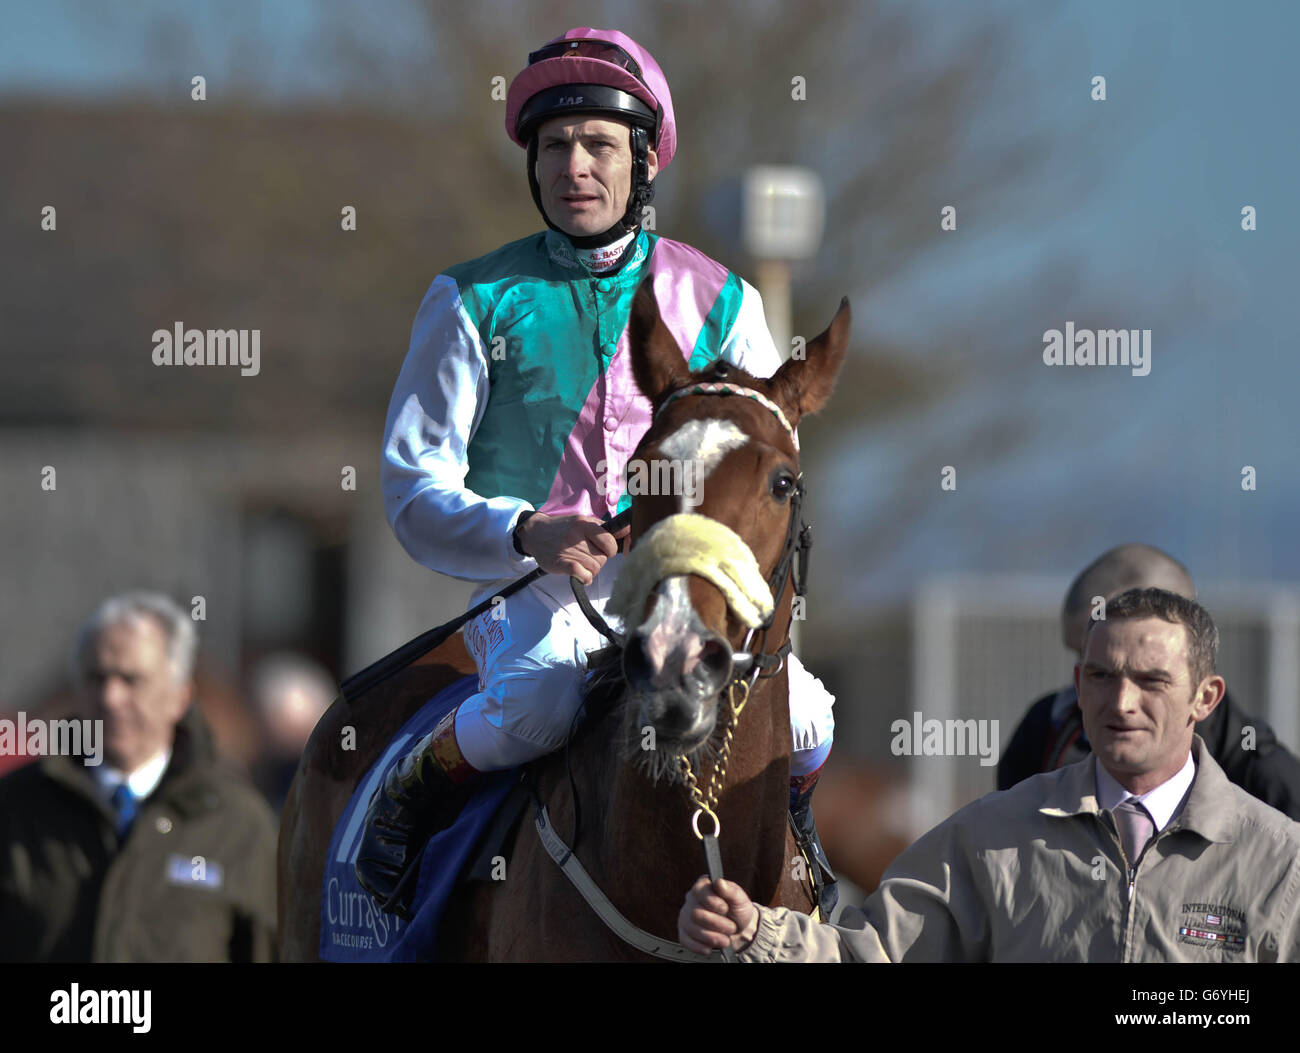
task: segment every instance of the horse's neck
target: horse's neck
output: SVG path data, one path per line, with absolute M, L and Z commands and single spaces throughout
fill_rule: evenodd
M 706 869 L 702 843 L 690 829 L 694 807 L 683 784 L 662 778 L 655 784 L 640 765 L 623 759 L 641 738 L 632 707 L 624 707 L 621 721 L 611 718 L 607 726 L 617 727 L 618 743 L 611 743 L 609 734 L 591 735 L 583 765 L 583 853 L 603 890 L 631 921 L 655 934 L 675 938 L 677 916 L 687 889 Z M 757 682 L 737 726 L 718 808 L 724 876 L 743 886 L 755 902 L 770 904 L 775 900 L 785 866 L 791 738 L 785 671 Z M 701 792 L 706 792 L 712 767 L 708 761 L 695 773 Z M 699 826 L 707 833 L 711 822 L 703 816 Z

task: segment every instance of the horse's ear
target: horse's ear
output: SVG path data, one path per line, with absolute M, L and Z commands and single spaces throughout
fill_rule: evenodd
M 800 417 L 820 411 L 829 400 L 848 348 L 851 313 L 848 299 L 844 296 L 836 314 L 826 330 L 807 345 L 805 358 L 790 358 L 767 382 L 771 395 L 786 411 L 794 427 Z
M 653 276 L 648 276 L 642 283 L 634 297 L 629 318 L 629 345 L 634 376 L 642 394 L 657 406 L 662 396 L 670 390 L 687 382 L 691 375 L 682 352 L 661 318 L 653 288 Z

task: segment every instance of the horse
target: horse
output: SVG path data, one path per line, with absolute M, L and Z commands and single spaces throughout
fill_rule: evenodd
M 628 923 L 671 946 L 685 893 L 707 865 L 702 846 L 711 834 L 724 876 L 741 884 L 756 902 L 813 913 L 816 892 L 789 823 L 789 766 L 792 744 L 785 656 L 793 611 L 793 549 L 803 486 L 794 427 L 827 403 L 845 356 L 851 315 L 845 298 L 827 329 L 766 380 L 721 361 L 694 373 L 662 319 L 649 279 L 635 295 L 628 326 L 634 378 L 655 414 L 632 459 L 648 465 L 692 454 L 709 472 L 693 493 L 638 494 L 632 505 L 630 547 L 611 608 L 644 538 L 675 523 L 706 517 L 752 554 L 749 573 L 770 584 L 768 625 L 755 632 L 755 614 L 738 612 L 755 593 L 698 566 L 624 590 L 628 630 L 621 649 L 612 646 L 590 677 L 605 688 L 603 703 L 587 694 L 587 719 L 563 750 L 533 763 L 533 792 L 555 830 L 578 836 L 567 846 L 595 885 Z M 335 824 L 358 783 L 405 721 L 440 689 L 477 670 L 458 632 L 360 698 L 336 700 L 317 725 L 304 751 L 282 813 L 278 858 L 279 951 L 282 960 L 316 960 L 319 955 L 321 887 L 325 856 Z M 443 961 L 652 961 L 655 957 L 623 940 L 593 909 L 542 842 L 534 822 L 524 820 L 514 834 L 504 880 L 464 884 L 451 896 L 441 927 L 436 954 Z M 654 578 L 655 562 L 641 560 L 637 573 Z M 768 637 L 787 642 L 784 650 L 767 646 Z M 351 733 L 352 749 L 338 745 Z

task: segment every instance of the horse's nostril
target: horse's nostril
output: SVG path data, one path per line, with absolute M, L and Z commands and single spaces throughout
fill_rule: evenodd
M 710 637 L 704 641 L 699 661 L 699 672 L 711 688 L 718 689 L 730 677 L 732 670 L 732 650 L 727 641 L 719 637 Z

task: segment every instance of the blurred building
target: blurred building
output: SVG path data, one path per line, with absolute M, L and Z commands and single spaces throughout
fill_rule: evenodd
M 421 568 L 402 551 L 382 518 L 377 491 L 377 444 L 364 438 L 298 441 L 190 436 L 179 438 L 110 433 L 64 434 L 9 430 L 0 439 L 0 484 L 7 493 L 25 495 L 0 518 L 0 571 L 8 591 L 0 619 L 4 675 L 0 711 L 27 707 L 60 689 L 74 632 L 95 601 L 126 588 L 158 588 L 204 616 L 199 625 L 202 658 L 237 680 L 244 665 L 273 650 L 292 649 L 314 657 L 341 678 L 463 607 L 469 588 Z M 344 465 L 356 465 L 361 483 L 356 492 L 343 490 L 338 479 Z M 47 464 L 57 470 L 55 491 L 40 490 L 40 473 Z
M 448 213 L 430 182 L 445 174 L 446 156 L 422 128 L 378 115 L 144 105 L 123 100 L 108 105 L 11 100 L 0 106 L 0 133 L 12 149 L 0 177 L 0 237 L 6 245 L 0 289 L 0 483 L 9 499 L 0 522 L 0 671 L 0 712 L 66 705 L 66 655 L 81 619 L 102 596 L 134 587 L 160 589 L 199 614 L 201 699 L 226 754 L 251 765 L 260 749 L 258 721 L 241 688 L 248 668 L 267 653 L 286 649 L 308 656 L 339 680 L 462 608 L 470 587 L 421 569 L 401 550 L 384 520 L 378 478 L 384 415 L 419 302 L 433 275 L 529 214 L 527 197 L 475 229 L 471 219 L 434 222 Z M 260 370 L 247 377 L 236 367 L 160 367 L 152 364 L 153 332 L 181 321 L 188 328 L 260 329 Z M 343 206 L 357 210 L 357 231 L 340 229 Z M 56 229 L 41 229 L 45 208 L 55 208 Z M 377 184 L 372 164 L 389 173 Z

